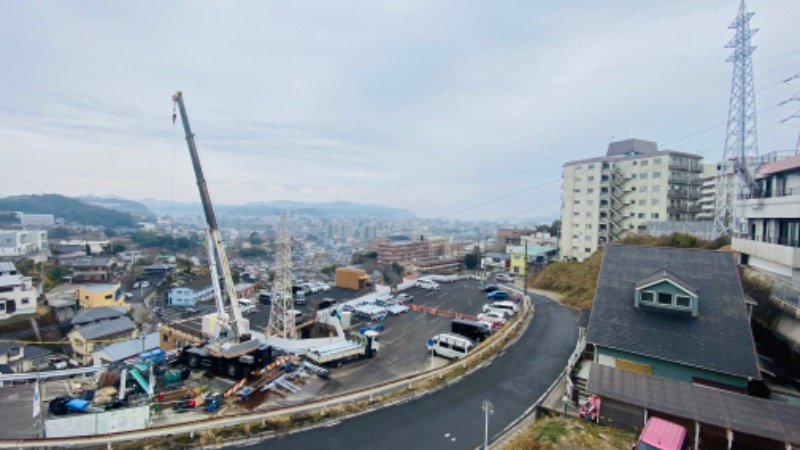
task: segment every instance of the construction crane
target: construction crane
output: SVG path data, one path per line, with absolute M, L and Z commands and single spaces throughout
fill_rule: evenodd
M 252 340 L 247 319 L 242 317 L 228 261 L 200 161 L 194 137 L 189 122 L 181 90 L 176 92 L 172 98 L 180 114 L 206 220 L 206 239 L 210 271 L 214 287 L 217 312 L 202 318 L 202 332 L 210 341 L 202 347 L 187 347 L 182 356 L 190 368 L 202 368 L 234 378 L 246 375 L 250 372 L 262 368 L 271 362 L 271 348 L 257 340 Z M 173 110 L 173 123 L 177 120 L 177 115 Z M 232 313 L 232 319 L 227 315 L 227 308 Z

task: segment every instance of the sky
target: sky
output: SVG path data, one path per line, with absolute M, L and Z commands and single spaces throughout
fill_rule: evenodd
M 660 148 L 702 154 L 710 163 L 722 157 L 732 65 L 726 62 L 739 0 L 648 2 L 634 0 L 569 2 L 409 0 L 389 2 L 143 1 L 0 1 L 0 196 L 25 194 L 112 195 L 132 199 L 150 198 L 179 202 L 199 202 L 182 126 L 172 123 L 172 93 L 182 90 L 213 202 L 231 204 L 285 200 L 313 202 L 348 201 L 408 209 L 419 217 L 476 220 L 512 220 L 559 215 L 562 166 L 564 162 L 603 155 L 610 141 L 636 137 L 657 142 Z M 800 2 L 793 0 L 749 0 L 748 9 L 754 12 L 754 69 L 760 153 L 797 147 L 800 118 L 779 123 L 800 109 L 800 101 L 777 105 L 800 91 L 800 79 L 782 82 L 800 72 Z

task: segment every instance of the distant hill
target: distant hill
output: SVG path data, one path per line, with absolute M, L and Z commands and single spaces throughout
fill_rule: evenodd
M 84 196 L 78 198 L 82 201 L 89 204 L 130 214 L 140 219 L 154 221 L 157 215 L 143 204 L 133 201 L 111 196 L 100 197 L 96 196 Z
M 243 205 L 228 205 L 224 204 L 214 205 L 215 211 L 221 215 L 256 216 L 276 215 L 286 211 L 291 211 L 305 215 L 321 217 L 370 217 L 393 218 L 409 218 L 414 217 L 412 213 L 405 209 L 389 208 L 380 205 L 362 204 L 341 201 L 326 203 L 308 203 L 280 200 L 282 201 L 248 203 Z M 137 201 L 158 214 L 202 214 L 202 208 L 200 203 L 175 203 L 159 200 L 145 199 Z
M 51 214 L 63 218 L 68 222 L 75 222 L 85 225 L 105 226 L 109 227 L 128 226 L 134 226 L 135 220 L 131 214 L 113 210 L 89 204 L 76 199 L 56 194 L 46 194 L 44 195 L 25 195 L 0 198 L 0 212 L 4 211 L 11 212 L 18 211 L 30 214 Z

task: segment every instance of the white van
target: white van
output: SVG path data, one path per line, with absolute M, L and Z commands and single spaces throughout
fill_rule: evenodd
M 463 357 L 474 347 L 474 343 L 467 338 L 456 334 L 446 333 L 441 333 L 430 339 L 428 343 L 428 350 L 439 356 L 452 359 Z
M 239 308 L 242 314 L 245 315 L 251 314 L 256 312 L 256 305 L 251 301 L 247 299 L 239 299 L 238 302 Z

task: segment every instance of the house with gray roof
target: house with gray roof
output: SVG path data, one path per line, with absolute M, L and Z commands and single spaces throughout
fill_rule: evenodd
M 85 326 L 96 324 L 116 319 L 126 315 L 128 311 L 125 307 L 115 307 L 100 307 L 82 310 L 76 313 L 71 320 L 71 324 L 74 330 L 75 329 Z
M 88 325 L 82 326 L 69 332 L 67 336 L 72 348 L 71 357 L 83 365 L 88 365 L 92 363 L 92 352 L 113 343 L 124 341 L 134 338 L 138 335 L 138 330 L 134 322 L 128 316 L 123 316 L 118 318 Z
M 723 252 L 689 249 L 610 245 L 605 249 L 592 312 L 589 320 L 587 341 L 594 346 L 594 361 L 600 364 L 666 378 L 743 392 L 747 391 L 749 381 L 761 379 L 745 298 L 733 255 Z
M 47 367 L 49 363 L 49 357 L 53 352 L 46 348 L 34 345 L 14 343 L 0 343 L 0 364 L 6 365 L 12 370 L 17 373 L 27 372 Z

